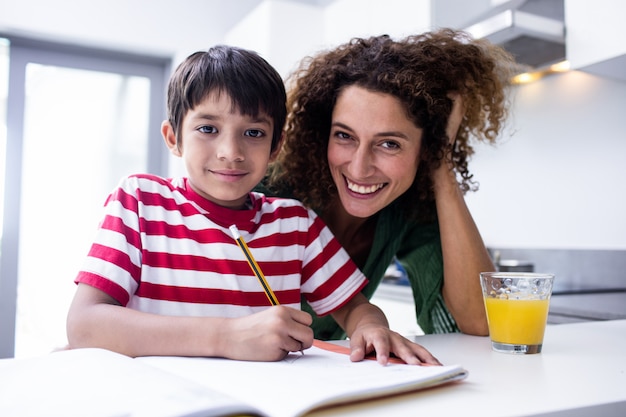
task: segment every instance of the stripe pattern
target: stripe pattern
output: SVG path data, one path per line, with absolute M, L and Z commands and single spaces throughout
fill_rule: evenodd
M 235 223 L 280 303 L 300 310 L 301 295 L 307 300 L 318 315 L 327 315 L 343 305 L 368 282 L 318 216 L 295 200 L 271 198 L 251 192 L 252 210 L 233 210 L 214 204 L 194 192 L 185 178 L 166 179 L 146 174 L 125 177 L 106 200 L 103 217 L 86 260 L 75 281 L 93 286 L 107 293 L 122 305 L 142 311 L 166 315 L 240 317 L 268 308 L 270 304 L 262 288 L 229 230 L 231 224 Z

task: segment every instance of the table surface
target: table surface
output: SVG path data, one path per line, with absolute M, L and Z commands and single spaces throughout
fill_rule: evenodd
M 418 392 L 324 410 L 309 414 L 316 417 L 341 416 L 365 417 L 370 416 L 450 416 L 511 417 L 516 416 L 583 417 L 626 416 L 626 320 L 611 320 L 547 326 L 542 353 L 533 355 L 517 355 L 492 352 L 489 338 L 457 334 L 415 336 L 414 340 L 427 348 L 444 364 L 460 364 L 469 371 L 469 376 L 463 381 Z

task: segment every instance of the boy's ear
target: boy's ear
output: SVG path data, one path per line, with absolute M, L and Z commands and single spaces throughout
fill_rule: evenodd
M 170 153 L 176 156 L 181 157 L 182 155 L 179 147 L 177 141 L 176 134 L 171 124 L 168 120 L 162 122 L 161 128 L 161 132 L 164 139 L 166 145 L 170 151 Z
M 280 152 L 284 139 L 284 134 L 281 134 L 281 136 L 275 148 L 271 153 L 270 155 L 269 162 L 274 162 Z

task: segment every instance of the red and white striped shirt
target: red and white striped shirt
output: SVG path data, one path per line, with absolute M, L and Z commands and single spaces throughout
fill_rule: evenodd
M 233 224 L 237 226 L 281 305 L 299 309 L 302 294 L 318 315 L 328 314 L 340 307 L 365 286 L 367 280 L 319 217 L 296 200 L 269 198 L 251 191 L 252 210 L 233 210 L 215 204 L 193 192 L 185 178 L 165 179 L 151 175 L 134 175 L 124 179 L 105 202 L 105 214 L 84 265 L 74 282 L 88 284 L 107 293 L 123 305 L 138 310 L 164 315 L 238 317 L 251 314 L 271 306 L 258 280 L 251 270 L 243 253 L 230 233 L 229 226 Z

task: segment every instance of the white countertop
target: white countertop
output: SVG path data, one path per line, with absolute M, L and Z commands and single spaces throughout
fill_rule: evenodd
M 542 354 L 532 355 L 515 355 L 492 352 L 489 338 L 455 334 L 416 336 L 415 340 L 430 350 L 444 364 L 462 364 L 469 372 L 468 378 L 462 382 L 405 395 L 316 412 L 310 416 L 356 416 L 360 417 L 377 416 L 446 416 L 509 417 L 517 416 L 584 417 L 626 416 L 626 320 L 616 320 L 554 325 L 547 325 Z

